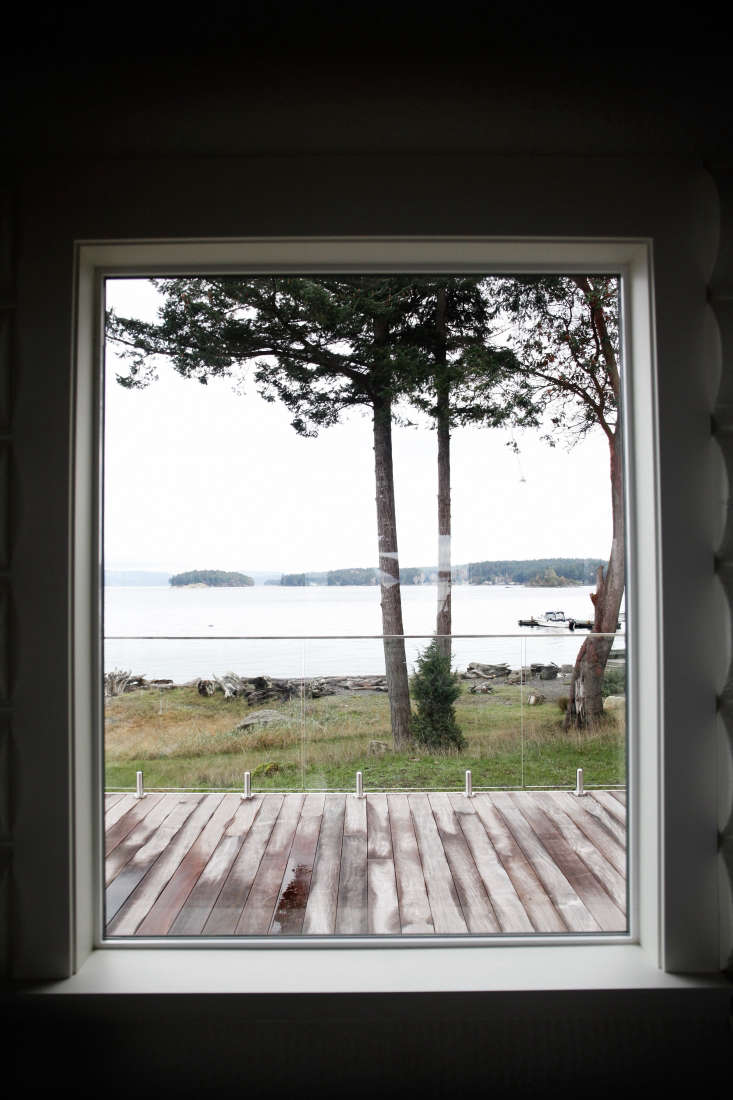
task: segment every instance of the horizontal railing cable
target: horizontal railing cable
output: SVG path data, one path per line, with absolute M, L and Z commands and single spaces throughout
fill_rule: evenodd
M 437 638 L 468 639 L 478 639 L 525 638 L 536 639 L 544 637 L 555 638 L 562 636 L 562 632 L 550 631 L 548 632 L 497 634 L 453 634 L 449 635 L 417 634 L 394 635 L 390 634 L 364 635 L 104 635 L 104 640 L 149 640 L 164 641 L 197 640 L 213 641 L 226 640 L 261 641 L 357 640 L 375 640 L 392 639 L 419 640 Z M 576 635 L 580 637 L 626 637 L 625 632 L 584 632 Z M 575 635 L 569 629 L 567 635 Z

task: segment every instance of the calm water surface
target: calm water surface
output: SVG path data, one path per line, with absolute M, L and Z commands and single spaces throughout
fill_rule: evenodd
M 105 640 L 104 669 L 124 668 L 151 678 L 170 678 L 179 683 L 232 670 L 242 675 L 305 676 L 384 674 L 382 643 L 371 639 L 217 640 L 214 635 L 308 635 L 379 634 L 382 626 L 377 586 L 286 588 L 266 585 L 240 589 L 186 588 L 162 587 L 109 587 L 105 589 L 105 635 L 175 635 L 178 640 Z M 518 634 L 518 621 L 551 610 L 563 610 L 566 615 L 586 620 L 592 616 L 591 588 L 536 588 L 462 585 L 453 587 L 453 634 Z M 540 637 L 529 632 L 527 638 L 455 639 L 453 644 L 454 666 L 462 672 L 469 661 L 506 662 L 514 668 L 536 661 L 574 662 L 583 634 Z M 417 653 L 425 647 L 434 628 L 437 595 L 435 585 L 402 587 L 404 633 L 421 635 L 425 638 L 405 642 L 411 669 Z M 179 640 L 186 635 L 202 635 L 204 640 Z

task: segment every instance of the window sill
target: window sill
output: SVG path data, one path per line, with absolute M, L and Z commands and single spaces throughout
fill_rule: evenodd
M 336 952 L 305 950 L 264 951 L 255 949 L 119 949 L 94 951 L 71 978 L 26 987 L 26 992 L 62 994 L 300 994 L 507 992 L 594 990 L 724 988 L 732 983 L 724 974 L 680 975 L 665 973 L 652 965 L 639 945 L 549 947 L 479 947 L 461 952 L 447 947 L 423 951 L 412 948 L 370 949 L 344 948 Z

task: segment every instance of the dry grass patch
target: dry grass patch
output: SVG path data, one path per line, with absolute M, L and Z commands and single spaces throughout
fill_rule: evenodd
M 383 692 L 269 703 L 250 709 L 244 700 L 224 701 L 222 694 L 202 698 L 193 687 L 178 687 L 166 692 L 138 691 L 106 701 L 106 767 L 110 786 L 133 784 L 135 767 L 144 767 L 147 785 L 241 787 L 243 771 L 257 772 L 256 788 L 271 789 L 300 786 L 351 789 L 355 770 L 363 770 L 365 782 L 372 786 L 442 786 L 446 789 L 460 789 L 465 768 L 473 769 L 475 785 L 518 785 L 523 771 L 526 783 L 571 784 L 576 766 L 587 766 L 586 782 L 618 783 L 624 780 L 624 740 L 623 711 L 605 716 L 595 729 L 579 733 L 563 730 L 563 717 L 554 700 L 529 708 L 516 686 L 497 686 L 491 695 L 471 695 L 466 689 L 456 703 L 456 715 L 468 743 L 461 752 L 439 753 L 415 746 L 400 755 L 392 750 L 388 698 Z M 263 708 L 281 715 L 271 724 L 236 730 L 237 724 Z M 370 741 L 384 742 L 388 747 L 385 753 L 369 754 Z M 271 774 L 265 776 L 263 765 L 275 764 Z

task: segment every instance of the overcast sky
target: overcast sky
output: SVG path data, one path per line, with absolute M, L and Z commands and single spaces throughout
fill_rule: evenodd
M 179 377 L 169 365 L 161 368 L 159 380 L 143 391 L 126 390 L 115 381 L 116 360 L 108 347 L 106 390 L 105 488 L 105 567 L 177 571 L 196 569 L 307 571 L 378 564 L 371 422 L 367 410 L 351 412 L 343 422 L 308 440 L 295 435 L 283 405 L 266 403 L 250 384 L 242 395 L 234 393 L 230 381 L 216 379 L 205 386 Z M 496 429 L 465 428 L 454 431 L 452 441 L 452 559 L 454 564 L 491 559 L 518 559 L 557 556 L 607 558 L 610 549 L 611 523 L 608 445 L 600 429 L 569 451 L 542 443 L 535 431 L 514 432 L 521 451 L 517 457 L 507 445 L 511 433 Z M 429 565 L 436 562 L 436 440 L 434 430 L 395 427 L 393 443 L 400 564 Z M 146 280 L 108 280 L 107 301 L 120 315 L 155 320 L 157 293 Z

